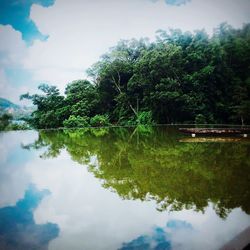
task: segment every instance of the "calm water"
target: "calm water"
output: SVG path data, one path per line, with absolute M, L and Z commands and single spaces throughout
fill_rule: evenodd
M 218 249 L 245 229 L 250 225 L 250 142 L 246 140 L 241 142 L 187 142 L 179 141 L 184 137 L 174 128 L 146 128 L 140 127 L 125 129 L 118 128 L 110 129 L 75 130 L 14 132 L 0 133 L 0 249 L 27 250 L 56 250 L 169 249 L 201 249 L 205 250 Z

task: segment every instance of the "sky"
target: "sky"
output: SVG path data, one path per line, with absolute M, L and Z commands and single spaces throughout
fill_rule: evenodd
M 245 23 L 250 22 L 250 0 L 139 0 L 37 0 L 0 0 L 0 95 L 20 105 L 19 96 L 25 92 L 36 93 L 38 84 L 45 83 L 56 85 L 62 93 L 66 85 L 73 80 L 86 78 L 86 70 L 93 64 L 106 52 L 120 40 L 125 39 L 148 37 L 153 40 L 155 36 L 155 32 L 160 29 L 177 28 L 187 31 L 193 31 L 199 29 L 204 29 L 210 34 L 221 22 L 226 22 L 239 29 Z

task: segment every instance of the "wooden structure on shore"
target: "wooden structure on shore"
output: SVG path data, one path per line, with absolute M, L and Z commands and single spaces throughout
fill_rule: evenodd
M 197 135 L 206 135 L 211 136 L 216 135 L 214 136 L 220 135 L 218 136 L 229 135 L 242 135 L 243 137 L 247 137 L 250 132 L 250 128 L 179 128 L 179 131 L 183 133 L 190 134 L 194 137 Z
M 198 137 L 198 136 L 194 138 L 190 137 L 186 137 L 178 140 L 180 141 L 178 142 L 191 143 L 200 143 L 217 142 L 221 143 L 236 142 L 244 142 L 249 143 L 250 141 L 250 137 L 246 138 L 242 137 L 217 137 L 219 136 L 213 137 Z

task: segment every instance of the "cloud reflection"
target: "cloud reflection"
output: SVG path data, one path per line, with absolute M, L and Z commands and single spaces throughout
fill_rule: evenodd
M 48 223 L 39 225 L 35 223 L 33 213 L 35 209 L 39 204 L 44 197 L 49 194 L 49 190 L 38 191 L 34 185 L 30 185 L 26 191 L 23 199 L 18 201 L 15 206 L 4 207 L 0 209 L 0 249 L 13 250 L 44 250 L 48 249 L 48 245 L 51 240 L 55 238 L 59 235 L 59 228 L 56 224 L 52 223 Z
M 140 249 L 145 250 L 171 250 L 172 248 L 172 243 L 171 241 L 172 235 L 181 230 L 185 230 L 187 234 L 191 231 L 193 230 L 192 225 L 184 221 L 178 220 L 170 220 L 166 225 L 166 227 L 155 227 L 151 233 L 150 235 L 142 235 L 135 239 L 127 243 L 123 243 L 121 248 L 119 249 L 122 250 L 136 250 Z

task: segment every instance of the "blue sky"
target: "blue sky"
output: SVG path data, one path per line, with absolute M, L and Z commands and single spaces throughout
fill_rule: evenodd
M 24 1 L 16 0 L 1 0 L 0 3 L 0 9 L 1 13 L 0 18 L 0 23 L 4 25 L 11 25 L 15 30 L 20 31 L 22 35 L 22 39 L 25 40 L 28 45 L 32 43 L 34 39 L 46 40 L 47 36 L 41 33 L 32 19 L 30 19 L 30 14 L 31 6 L 34 4 L 38 4 L 43 6 L 44 7 L 48 7 L 54 4 L 54 0 L 28 0 Z
M 177 6 L 179 6 L 183 4 L 185 4 L 191 1 L 192 0 L 165 0 L 166 4 Z
M 63 91 L 66 84 L 73 80 L 85 77 L 85 70 L 98 60 L 98 58 L 121 39 L 148 37 L 153 40 L 157 29 L 178 28 L 191 31 L 205 28 L 210 35 L 213 29 L 221 23 L 227 22 L 238 29 L 244 23 L 250 22 L 250 0 L 212 0 L 208 1 L 202 0 L 90 0 L 0 0 L 0 96 L 5 97 L 15 102 L 19 102 L 19 95 L 28 91 L 33 93 L 39 84 L 45 82 L 56 85 Z

